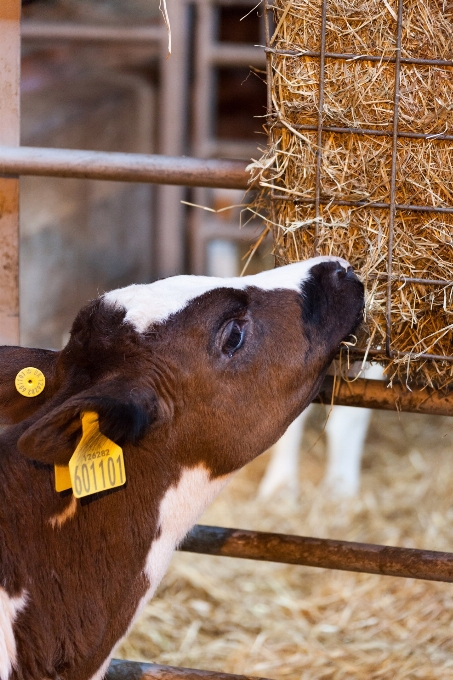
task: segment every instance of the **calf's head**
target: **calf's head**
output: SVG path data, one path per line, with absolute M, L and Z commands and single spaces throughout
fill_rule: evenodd
M 242 466 L 275 442 L 289 424 L 314 397 L 326 369 L 342 342 L 359 324 L 363 307 L 363 287 L 344 259 L 321 257 L 252 276 L 231 279 L 179 276 L 146 285 L 136 285 L 110 292 L 84 307 L 75 320 L 68 345 L 59 353 L 4 348 L 7 368 L 0 386 L 0 400 L 12 420 L 22 421 L 19 449 L 26 456 L 45 463 L 67 464 L 81 434 L 80 414 L 87 410 L 99 412 L 101 432 L 127 449 L 131 456 L 160 451 L 162 466 L 170 465 L 168 455 L 177 466 L 207 465 L 214 475 L 224 475 Z M 34 365 L 44 371 L 48 382 L 42 395 L 33 400 L 14 393 L 14 373 L 27 365 Z

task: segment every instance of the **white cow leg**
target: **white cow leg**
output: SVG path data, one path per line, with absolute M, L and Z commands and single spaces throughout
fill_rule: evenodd
M 358 493 L 360 486 L 360 475 L 361 461 L 364 444 L 367 434 L 371 413 L 370 409 L 342 406 L 334 406 L 331 413 L 326 426 L 328 456 L 327 469 L 323 484 L 329 487 L 332 492 L 339 497 L 353 497 Z
M 309 408 L 307 408 L 293 421 L 284 434 L 271 450 L 271 458 L 269 462 L 264 476 L 261 481 L 258 492 L 259 499 L 269 499 L 279 488 L 286 487 L 292 494 L 297 495 L 299 491 L 298 476 L 298 467 L 299 453 L 304 431 L 305 422 L 308 415 Z

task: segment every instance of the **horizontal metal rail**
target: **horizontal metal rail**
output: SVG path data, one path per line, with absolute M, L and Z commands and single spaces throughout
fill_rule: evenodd
M 377 55 L 327 52 L 324 52 L 324 57 L 330 59 L 334 59 L 356 61 L 368 61 L 380 63 L 396 63 L 396 57 Z M 447 67 L 453 67 L 453 60 L 406 57 L 401 57 L 399 60 L 401 64 L 414 65 L 438 66 Z M 265 47 L 264 49 L 266 53 L 299 58 L 310 57 L 319 58 L 321 53 L 317 51 L 303 50 L 299 51 Z
M 207 57 L 213 65 L 222 66 L 252 66 L 261 67 L 265 65 L 266 59 L 264 51 L 260 48 L 256 46 L 244 45 L 239 45 L 236 43 L 216 43 L 207 51 Z
M 384 350 L 370 349 L 363 347 L 353 347 L 350 351 L 351 357 L 355 355 L 359 357 L 365 356 L 372 358 L 378 357 L 377 360 L 385 354 L 386 358 L 403 357 L 410 357 L 413 361 L 417 360 L 430 361 L 441 361 L 451 363 L 453 363 L 453 355 L 444 355 L 429 353 L 410 351 L 403 351 L 393 350 L 390 348 Z M 452 286 L 452 283 L 447 284 Z
M 341 206 L 374 209 L 391 209 L 391 204 L 387 202 L 373 202 L 366 199 L 350 200 L 337 199 L 333 197 L 321 197 L 319 200 L 320 204 L 328 206 Z M 447 214 L 453 214 L 453 206 L 437 206 L 410 204 L 395 204 L 394 209 L 398 211 L 424 212 L 428 212 Z M 274 194 L 270 197 L 274 200 L 304 204 L 309 205 L 316 205 L 316 198 L 308 198 L 283 194 Z
M 384 130 L 380 129 L 344 127 L 321 125 L 322 132 L 345 134 L 349 134 L 365 136 L 380 136 L 393 137 L 393 131 L 388 129 Z M 396 134 L 398 138 L 402 138 L 447 141 L 453 141 L 453 134 L 435 133 L 420 133 L 408 131 L 402 131 L 398 130 Z M 291 127 L 297 130 L 310 131 L 317 131 L 319 126 L 310 124 L 295 124 L 291 123 Z M 284 123 L 281 119 L 276 118 L 274 123 L 270 118 L 269 124 L 277 128 L 286 128 Z
M 421 390 L 414 389 L 409 390 L 402 384 L 394 383 L 390 389 L 384 381 L 359 379 L 348 381 L 336 379 L 329 374 L 324 380 L 319 393 L 314 400 L 317 403 L 362 407 L 376 409 L 436 415 L 453 415 L 453 390 L 443 393 L 428 388 Z
M 22 40 L 75 42 L 102 43 L 119 43 L 154 44 L 167 39 L 167 33 L 165 27 L 161 26 L 96 26 L 85 24 L 75 24 L 63 22 L 43 22 L 24 20 L 21 24 L 21 36 Z
M 453 582 L 453 553 L 421 550 L 308 537 L 251 531 L 239 529 L 200 525 L 195 525 L 178 550 L 190 552 L 314 567 L 436 581 Z
M 392 282 L 405 284 L 412 283 L 419 284 L 427 286 L 438 286 L 442 287 L 453 286 L 453 280 L 441 279 L 431 279 L 420 277 L 409 277 L 409 276 L 393 274 L 390 278 Z M 387 281 L 389 277 L 387 274 L 382 273 L 380 274 L 372 274 L 368 276 L 368 280 L 383 280 Z
M 27 175 L 106 180 L 217 188 L 248 189 L 250 176 L 246 169 L 246 163 L 238 161 L 201 159 L 188 157 L 176 157 L 130 153 L 88 151 L 80 150 L 30 147 L 0 147 L 0 176 L 14 176 Z
M 219 672 L 182 668 L 139 662 L 126 661 L 113 659 L 110 664 L 105 680 L 211 680 L 266 680 L 263 678 L 258 678 L 250 676 L 236 675 Z

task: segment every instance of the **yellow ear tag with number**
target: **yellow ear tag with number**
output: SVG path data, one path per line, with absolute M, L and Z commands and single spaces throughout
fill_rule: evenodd
M 25 397 L 34 397 L 39 395 L 44 390 L 45 384 L 45 376 L 39 369 L 32 367 L 26 367 L 17 373 L 15 380 L 15 385 L 18 392 Z
M 99 420 L 97 412 L 83 412 L 82 417 L 82 437 L 69 463 L 69 471 L 74 497 L 81 498 L 99 492 L 105 491 L 123 485 L 126 479 L 123 454 L 122 449 L 99 431 Z

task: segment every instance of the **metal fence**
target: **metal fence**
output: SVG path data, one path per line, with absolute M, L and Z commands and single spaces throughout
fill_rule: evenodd
M 318 124 L 291 124 L 295 130 L 316 132 L 316 169 L 314 198 L 292 197 L 274 190 L 271 196 L 272 201 L 290 201 L 314 207 L 314 244 L 318 242 L 319 226 L 322 205 L 389 210 L 389 234 L 387 264 L 387 273 L 378 275 L 386 284 L 385 356 L 390 357 L 412 356 L 412 352 L 391 350 L 392 330 L 391 306 L 392 284 L 396 282 L 418 284 L 431 288 L 442 286 L 453 286 L 453 280 L 432 279 L 401 276 L 394 272 L 393 261 L 395 238 L 395 216 L 397 212 L 406 211 L 416 213 L 453 214 L 453 204 L 445 206 L 435 205 L 401 204 L 396 202 L 397 152 L 398 139 L 406 138 L 422 140 L 453 141 L 453 134 L 422 133 L 399 130 L 400 77 L 402 64 L 428 66 L 453 67 L 453 61 L 444 59 L 414 58 L 402 57 L 403 9 L 403 0 L 398 0 L 395 27 L 395 56 L 331 52 L 326 49 L 327 0 L 320 0 L 321 24 L 319 51 L 303 50 L 298 51 L 273 48 L 271 44 L 271 27 L 273 23 L 273 3 L 266 1 L 265 12 L 268 98 L 267 103 L 267 119 L 270 130 L 285 127 L 279 120 L 279 113 L 274 107 L 271 90 L 273 79 L 272 55 L 280 55 L 299 59 L 314 58 L 319 65 L 318 97 L 316 111 Z M 360 61 L 375 62 L 381 64 L 395 64 L 393 96 L 393 122 L 391 130 L 331 126 L 323 124 L 326 60 Z M 322 196 L 321 187 L 321 173 L 323 154 L 323 133 L 338 133 L 350 136 L 391 137 L 391 171 L 389 201 L 351 200 Z M 439 355 L 428 353 L 419 353 L 416 358 L 453 363 L 453 355 Z M 384 352 L 366 349 L 368 357 L 382 356 Z M 363 354 L 361 348 L 355 348 L 355 353 Z

